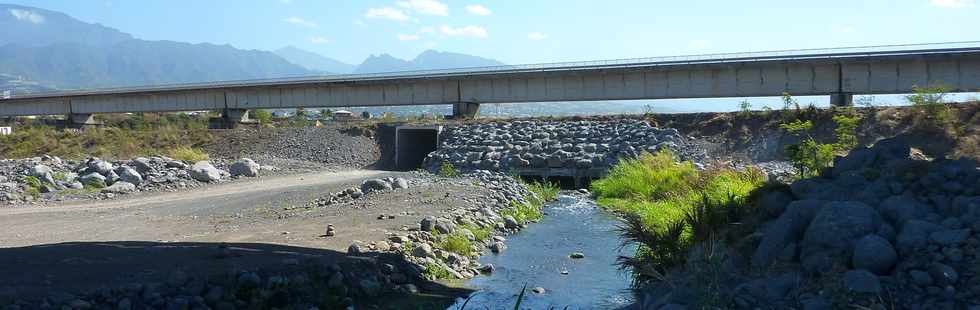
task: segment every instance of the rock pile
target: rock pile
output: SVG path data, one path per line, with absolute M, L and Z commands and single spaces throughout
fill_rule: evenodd
M 634 157 L 644 151 L 653 152 L 666 147 L 687 160 L 701 161 L 705 157 L 704 153 L 689 145 L 676 129 L 662 129 L 650 126 L 646 121 L 622 119 L 605 121 L 582 121 L 568 122 L 539 120 L 470 124 L 447 128 L 441 135 L 438 150 L 429 155 L 424 166 L 431 171 L 437 171 L 442 162 L 451 163 L 456 169 L 467 170 L 478 169 L 500 171 L 530 168 L 572 168 L 585 169 L 594 168 L 607 169 L 623 157 Z
M 346 203 L 362 197 L 368 193 L 388 191 L 409 188 L 410 182 L 404 178 L 398 177 L 388 177 L 381 179 L 370 179 L 363 181 L 360 187 L 351 187 L 338 192 L 334 193 L 315 199 L 308 204 L 312 207 L 322 207 L 340 203 Z
M 502 234 L 516 232 L 524 227 L 527 223 L 517 223 L 513 218 L 501 216 L 500 212 L 511 207 L 510 201 L 527 202 L 526 198 L 533 194 L 515 179 L 501 173 L 481 170 L 476 170 L 462 175 L 460 179 L 468 183 L 474 183 L 481 187 L 489 188 L 494 192 L 490 196 L 472 200 L 466 207 L 451 210 L 442 215 L 423 218 L 417 227 L 410 227 L 409 231 L 390 234 L 388 239 L 370 244 L 354 244 L 348 254 L 355 255 L 368 251 L 391 252 L 400 253 L 420 271 L 430 268 L 437 268 L 445 271 L 454 278 L 463 279 L 494 270 L 491 266 L 481 266 L 478 261 L 479 256 L 488 248 L 497 253 L 504 248 Z M 472 241 L 473 247 L 468 255 L 453 252 L 440 248 L 439 244 L 451 235 L 461 235 Z M 487 229 L 492 235 L 484 240 L 477 240 L 471 229 Z
M 11 203 L 19 203 L 42 199 L 64 199 L 76 197 L 110 198 L 116 195 L 139 191 L 160 190 L 176 190 L 182 188 L 194 187 L 206 183 L 218 182 L 229 177 L 250 176 L 258 176 L 261 170 L 270 171 L 276 168 L 269 166 L 260 166 L 250 159 L 244 158 L 233 163 L 220 160 L 216 161 L 202 161 L 189 165 L 184 162 L 161 156 L 141 157 L 130 160 L 107 161 L 95 157 L 79 161 L 63 160 L 55 156 L 47 156 L 17 160 L 0 160 L 0 201 Z M 220 167 L 231 167 L 231 173 Z
M 734 301 L 736 308 L 772 307 L 783 308 L 802 305 L 804 309 L 822 309 L 854 307 L 896 306 L 909 309 L 977 309 L 980 305 L 980 171 L 973 160 L 917 160 L 910 157 L 910 147 L 903 139 L 895 138 L 880 141 L 870 148 L 858 148 L 835 160 L 834 166 L 819 177 L 796 181 L 790 185 L 791 192 L 770 192 L 761 198 L 761 206 L 774 218 L 762 225 L 749 259 L 739 259 L 732 253 L 728 265 L 733 276 L 727 281 L 738 284 L 723 289 Z M 655 308 L 667 303 L 688 304 L 681 296 L 685 288 L 666 294 L 653 294 L 657 289 L 650 289 L 646 305 Z M 765 270 L 765 275 L 744 275 L 744 270 Z M 747 261 L 749 266 L 737 267 L 737 261 Z

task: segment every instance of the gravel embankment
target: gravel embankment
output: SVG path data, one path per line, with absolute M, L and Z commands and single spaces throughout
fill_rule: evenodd
M 212 157 L 225 158 L 233 158 L 248 157 L 283 169 L 298 170 L 312 170 L 326 168 L 369 168 L 380 159 L 380 150 L 373 136 L 373 130 L 356 127 L 348 128 L 325 127 L 321 128 L 306 127 L 304 128 L 271 128 L 253 129 L 249 128 L 217 132 L 214 142 L 203 147 Z

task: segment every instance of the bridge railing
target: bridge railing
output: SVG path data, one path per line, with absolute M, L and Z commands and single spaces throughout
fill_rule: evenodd
M 278 78 L 168 84 L 87 89 L 62 90 L 9 96 L 7 99 L 35 98 L 91 95 L 113 93 L 129 93 L 159 91 L 272 85 L 311 82 L 331 82 L 377 80 L 501 73 L 572 70 L 598 68 L 647 67 L 651 66 L 701 63 L 745 62 L 779 59 L 802 59 L 860 57 L 860 56 L 943 53 L 963 51 L 980 51 L 980 41 L 953 42 L 826 48 L 800 49 L 749 52 L 723 53 L 602 60 L 492 66 L 388 72 L 284 77 Z

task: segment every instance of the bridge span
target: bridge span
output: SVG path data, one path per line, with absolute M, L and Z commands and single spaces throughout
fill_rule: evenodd
M 980 92 L 980 41 L 962 42 L 716 54 L 649 58 L 383 73 L 338 75 L 68 91 L 17 95 L 0 100 L 0 117 L 36 115 L 68 115 L 72 122 L 79 124 L 90 122 L 92 114 L 101 113 L 190 111 L 209 110 L 222 111 L 227 124 L 232 124 L 247 119 L 247 110 L 258 109 L 452 104 L 455 117 L 473 117 L 482 103 L 500 103 L 694 98 L 777 96 L 786 93 L 797 95 L 829 95 L 834 105 L 849 105 L 853 95 L 911 93 L 914 87 L 942 85 L 954 92 Z

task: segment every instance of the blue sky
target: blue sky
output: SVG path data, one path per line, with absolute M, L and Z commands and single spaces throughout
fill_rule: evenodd
M 799 1 L 777 0 L 707 1 L 680 1 L 510 0 L 506 1 L 390 0 L 349 1 L 331 0 L 237 0 L 233 1 L 138 0 L 7 0 L 13 3 L 61 11 L 84 21 L 98 23 L 122 30 L 143 39 L 230 44 L 238 48 L 272 50 L 290 44 L 356 65 L 371 54 L 388 53 L 401 58 L 410 58 L 427 49 L 458 52 L 493 58 L 511 64 L 658 56 L 706 53 L 973 40 L 980 40 L 980 4 L 975 0 L 846 0 Z

